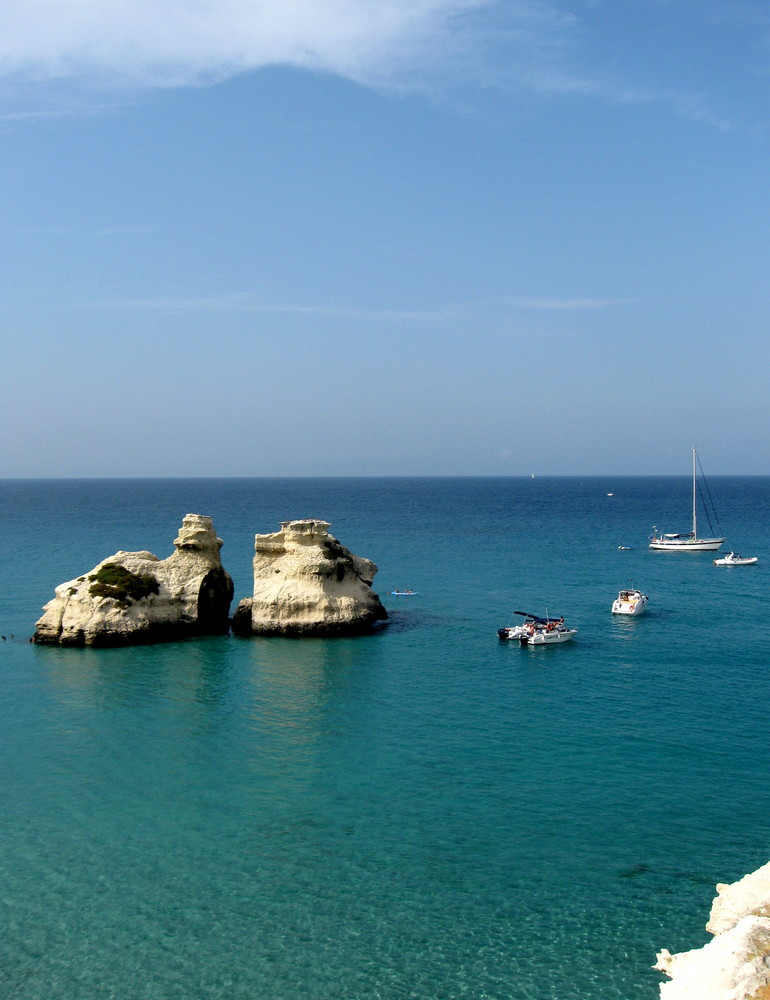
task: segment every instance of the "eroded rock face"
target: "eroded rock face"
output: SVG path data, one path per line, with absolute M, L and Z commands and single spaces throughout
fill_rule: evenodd
M 661 1000 L 770 1000 L 770 863 L 732 884 L 718 884 L 707 928 L 716 937 L 702 948 L 672 955 L 666 948 L 658 953 L 655 967 L 671 978 L 671 982 L 660 984 Z
M 387 618 L 387 612 L 371 587 L 377 568 L 371 561 L 354 555 L 329 533 L 329 522 L 311 519 L 282 522 L 280 531 L 270 534 L 256 534 L 255 541 L 253 597 L 240 601 L 232 623 L 233 631 L 241 635 L 331 635 L 354 634 L 369 630 L 373 624 Z
M 45 605 L 33 638 L 34 642 L 60 645 L 115 646 L 174 640 L 193 636 L 227 633 L 229 609 L 233 594 L 232 580 L 222 566 L 220 555 L 222 541 L 216 536 L 211 517 L 188 513 L 184 518 L 172 555 L 162 561 L 150 552 L 119 552 L 100 563 L 90 572 L 56 587 L 54 599 Z

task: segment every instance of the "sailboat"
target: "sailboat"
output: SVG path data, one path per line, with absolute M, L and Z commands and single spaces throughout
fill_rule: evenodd
M 649 548 L 654 550 L 675 551 L 714 551 L 719 549 L 725 540 L 725 537 L 698 538 L 697 529 L 696 480 L 697 457 L 696 449 L 693 448 L 692 453 L 693 459 L 692 470 L 692 531 L 688 533 L 672 534 L 658 532 L 657 527 L 653 527 L 653 533 L 650 540 Z

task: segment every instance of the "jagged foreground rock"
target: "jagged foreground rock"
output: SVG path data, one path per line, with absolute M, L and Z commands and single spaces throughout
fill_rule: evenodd
M 232 622 L 233 631 L 240 635 L 337 635 L 358 633 L 369 630 L 374 623 L 389 616 L 371 587 L 377 568 L 371 561 L 354 555 L 329 533 L 329 522 L 311 519 L 282 522 L 280 532 L 255 535 L 254 578 L 253 597 L 240 601 Z
M 119 552 L 100 563 L 89 573 L 55 587 L 55 598 L 43 607 L 44 614 L 36 624 L 34 642 L 60 645 L 115 646 L 174 640 L 193 636 L 227 633 L 233 592 L 233 582 L 222 566 L 220 555 L 222 540 L 216 537 L 211 517 L 188 513 L 184 518 L 172 555 L 162 561 L 150 552 Z
M 658 953 L 655 968 L 671 977 L 671 982 L 660 984 L 661 1000 L 770 1000 L 770 862 L 734 884 L 717 884 L 717 893 L 706 929 L 716 937 L 702 948 L 672 955 L 666 948 Z

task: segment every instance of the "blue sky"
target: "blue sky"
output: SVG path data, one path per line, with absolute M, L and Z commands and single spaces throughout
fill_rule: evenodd
M 688 474 L 693 444 L 710 474 L 770 474 L 768 375 L 770 371 L 770 4 L 751 0 L 284 0 L 16 0 L 0 12 L 0 182 L 2 186 L 0 308 L 3 335 L 2 476 L 63 476 Z

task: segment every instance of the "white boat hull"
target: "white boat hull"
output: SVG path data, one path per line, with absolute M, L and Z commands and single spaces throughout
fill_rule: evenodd
M 758 561 L 758 557 L 744 557 L 736 556 L 733 552 L 722 558 L 713 560 L 714 565 L 721 566 L 739 566 L 756 564 Z
M 726 538 L 700 539 L 695 538 L 681 539 L 653 538 L 649 545 L 650 549 L 661 551 L 715 551 L 719 549 L 724 542 Z
M 572 638 L 577 633 L 577 628 L 558 627 L 551 630 L 538 629 L 532 630 L 526 625 L 514 626 L 498 629 L 498 637 L 502 640 L 511 640 L 518 641 L 522 644 L 533 645 L 553 644 L 565 642 Z
M 529 645 L 556 644 L 571 640 L 578 630 L 576 629 L 561 628 L 550 631 L 537 630 L 533 634 L 521 637 L 520 641 Z

